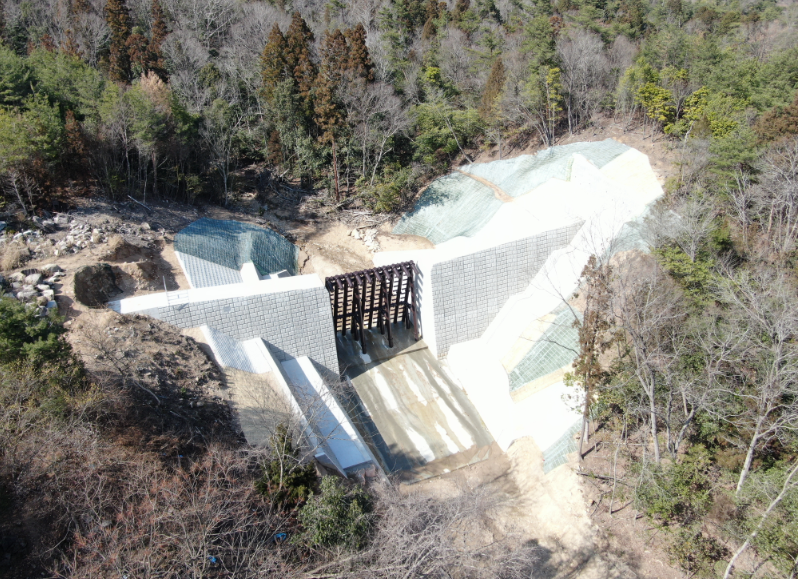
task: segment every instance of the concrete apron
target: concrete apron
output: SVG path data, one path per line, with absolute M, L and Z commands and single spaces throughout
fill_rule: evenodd
M 362 354 L 359 342 L 355 342 L 350 332 L 344 337 L 337 335 L 339 361 L 344 374 L 351 380 L 356 394 L 347 401 L 350 415 L 387 472 L 394 473 L 403 482 L 414 482 L 449 472 L 483 460 L 500 451 L 482 421 L 480 415 L 463 390 L 448 377 L 440 363 L 422 340 L 414 341 L 411 330 L 406 330 L 402 324 L 393 324 L 394 348 L 388 348 L 387 338 L 375 328 L 367 332 L 367 354 Z

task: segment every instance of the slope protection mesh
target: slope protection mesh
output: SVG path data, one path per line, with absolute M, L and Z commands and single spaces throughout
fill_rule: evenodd
M 440 178 L 431 183 L 422 195 L 411 212 L 404 216 L 393 230 L 394 234 L 411 234 L 425 237 L 434 243 L 438 244 L 458 236 L 470 236 L 487 224 L 502 205 L 490 188 L 467 176 L 456 172 Z
M 206 219 L 200 219 L 187 226 L 175 236 L 175 250 L 237 271 L 246 263 L 252 261 L 261 276 L 286 270 L 293 275 L 298 274 L 298 248 L 276 232 L 243 222 Z
M 497 185 L 509 195 L 513 197 L 524 195 L 552 178 L 569 180 L 573 154 L 580 154 L 600 168 L 630 149 L 630 148 L 611 139 L 597 142 L 576 143 L 552 147 L 533 155 L 526 155 L 507 160 L 464 166 L 462 170 L 484 178 Z
M 578 450 L 577 442 L 575 437 L 582 427 L 581 418 L 570 426 L 557 441 L 543 452 L 543 456 L 544 474 L 549 472 L 559 466 L 568 462 L 567 455 Z
M 510 390 L 514 391 L 526 384 L 562 368 L 573 362 L 578 352 L 578 329 L 574 327 L 575 313 L 581 322 L 581 314 L 563 306 L 559 312 L 555 310 L 556 318 L 516 366 L 509 374 Z
M 460 173 L 452 173 L 433 182 L 421 196 L 412 211 L 404 216 L 392 231 L 396 234 L 411 234 L 425 237 L 434 243 L 439 244 L 458 236 L 470 237 L 478 232 L 495 214 L 503 203 L 496 198 L 491 189 L 468 176 Z M 513 197 L 523 196 L 552 178 L 568 180 L 574 153 L 582 155 L 600 168 L 627 151 L 629 147 L 610 139 L 604 141 L 580 143 L 552 147 L 533 155 L 524 155 L 511 159 L 463 166 L 462 170 L 491 182 Z

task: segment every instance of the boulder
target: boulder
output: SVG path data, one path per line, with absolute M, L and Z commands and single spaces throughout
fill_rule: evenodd
M 41 273 L 33 273 L 26 276 L 24 282 L 27 285 L 35 286 L 40 283 L 43 277 Z
M 20 272 L 17 272 L 10 275 L 9 276 L 9 280 L 13 282 L 21 283 L 24 282 L 26 275 Z
M 48 232 L 53 228 L 51 227 L 54 223 L 50 220 L 45 220 L 37 216 L 32 216 L 31 220 L 38 228 L 46 232 Z
M 38 297 L 38 292 L 34 291 L 21 291 L 17 293 L 17 299 L 21 301 L 28 301 L 34 299 Z
M 43 274 L 49 277 L 56 273 L 65 271 L 57 264 L 47 264 L 39 268 L 39 269 Z
M 105 303 L 112 297 L 123 292 L 116 284 L 116 275 L 110 265 L 106 263 L 101 263 L 82 267 L 75 272 L 74 281 L 74 290 L 75 298 L 81 303 L 88 306 L 99 306 Z

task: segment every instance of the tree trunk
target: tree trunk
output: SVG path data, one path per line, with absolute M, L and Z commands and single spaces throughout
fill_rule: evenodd
M 652 391 L 652 396 L 649 397 L 650 408 L 650 412 L 651 432 L 654 452 L 655 462 L 659 464 L 660 462 L 660 452 L 658 438 L 657 433 L 658 435 L 656 420 L 656 413 L 654 400 Z
M 28 217 L 28 212 L 24 202 L 23 198 L 19 189 L 18 180 L 18 173 L 15 171 L 11 171 L 10 176 L 11 184 L 17 197 L 20 204 L 23 212 L 26 218 Z
M 339 178 L 336 151 L 335 139 L 332 137 L 332 151 L 333 163 L 335 186 L 335 190 L 336 202 L 340 202 Z
M 157 156 L 155 151 L 153 151 L 151 156 L 152 160 L 153 168 L 153 198 L 157 198 L 158 191 L 157 186 Z
M 754 453 L 761 434 L 761 427 L 764 417 L 761 417 L 757 423 L 754 434 L 752 435 L 747 452 L 745 461 L 741 471 L 736 490 L 735 496 L 739 496 L 741 490 L 750 470 Z
M 723 579 L 728 579 L 730 576 L 736 561 L 743 553 L 747 549 L 750 544 L 756 537 L 763 526 L 767 518 L 770 514 L 778 505 L 792 486 L 792 479 L 798 471 L 798 462 L 788 474 L 786 478 L 781 491 L 777 497 L 772 501 L 760 519 L 756 527 L 743 544 L 734 554 L 727 567 L 724 574 Z

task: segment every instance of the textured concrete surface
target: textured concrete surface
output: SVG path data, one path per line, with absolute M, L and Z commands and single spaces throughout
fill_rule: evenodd
M 493 441 L 482 422 L 478 412 L 463 391 L 446 374 L 440 363 L 423 342 L 413 340 L 412 331 L 393 324 L 395 343 L 394 349 L 387 348 L 387 339 L 375 329 L 368 332 L 367 354 L 361 354 L 351 335 L 338 338 L 340 356 L 345 375 L 351 380 L 358 399 L 349 401 L 350 410 L 388 472 L 398 472 L 403 480 L 412 481 L 447 472 L 486 458 L 491 455 Z
M 522 292 L 536 275 L 553 251 L 566 247 L 575 236 L 581 224 L 576 224 L 455 258 L 434 264 L 431 277 L 437 356 L 444 357 L 452 345 L 477 338 L 483 333 L 510 296 Z
M 322 287 L 232 298 L 183 303 L 156 308 L 143 312 L 181 328 L 191 328 L 207 325 L 225 334 L 237 342 L 241 342 L 258 337 L 263 338 L 272 354 L 279 362 L 306 355 L 326 373 L 337 376 L 339 372 L 328 292 Z
M 243 282 L 242 276 L 240 271 L 225 267 L 191 255 L 181 253 L 176 251 L 175 253 L 189 283 L 192 288 L 198 288 L 220 286 Z

